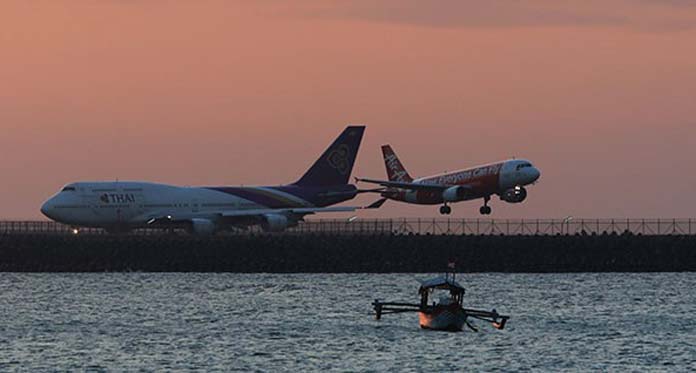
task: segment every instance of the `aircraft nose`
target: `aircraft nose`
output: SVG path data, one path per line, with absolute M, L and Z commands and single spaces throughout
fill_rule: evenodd
M 540 175 L 540 170 L 535 167 L 530 168 L 530 172 L 531 182 L 534 182 L 539 179 Z
M 52 199 L 49 199 L 42 205 L 40 210 L 42 214 L 49 218 L 50 219 L 54 219 L 51 213 L 53 205 Z

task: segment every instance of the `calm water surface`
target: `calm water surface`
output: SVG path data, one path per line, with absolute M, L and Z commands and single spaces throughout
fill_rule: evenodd
M 386 315 L 379 323 L 370 315 L 370 304 L 375 298 L 417 302 L 417 280 L 429 275 L 385 274 L 307 274 L 285 275 L 259 274 L 0 274 L 0 370 L 181 370 L 346 370 L 355 371 L 410 370 L 453 371 L 457 370 L 610 371 L 696 371 L 696 274 L 468 274 L 457 277 L 467 288 L 466 305 L 473 308 L 493 309 L 512 316 L 507 328 L 500 332 L 478 321 L 480 332 L 447 333 L 419 330 L 416 314 Z

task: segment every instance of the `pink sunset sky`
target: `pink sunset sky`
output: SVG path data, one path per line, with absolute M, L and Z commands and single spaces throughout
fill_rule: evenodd
M 160 0 L 26 1 L 5 0 L 0 5 L 0 219 L 41 219 L 40 204 L 66 183 L 81 180 L 144 180 L 185 185 L 272 185 L 295 181 L 348 123 L 364 123 L 368 127 L 353 175 L 368 177 L 385 177 L 379 145 L 390 142 L 412 175 L 421 176 L 516 156 L 529 159 L 543 171 L 539 184 L 531 187 L 528 200 L 516 206 L 493 199 L 493 218 L 606 217 L 694 217 L 696 213 L 696 0 L 536 1 L 361 1 L 164 1 Z M 379 212 L 360 212 L 361 217 L 439 216 L 436 206 L 413 206 L 389 201 Z M 478 217 L 479 201 L 454 204 L 452 217 Z M 348 204 L 369 204 L 378 196 L 361 196 Z

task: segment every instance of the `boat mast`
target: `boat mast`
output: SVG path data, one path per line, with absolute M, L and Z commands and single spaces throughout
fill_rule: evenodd
M 455 283 L 456 271 L 456 264 L 454 260 L 450 260 L 447 265 L 448 270 L 449 271 L 445 273 L 445 280 L 449 282 L 449 276 L 451 276 L 451 282 Z

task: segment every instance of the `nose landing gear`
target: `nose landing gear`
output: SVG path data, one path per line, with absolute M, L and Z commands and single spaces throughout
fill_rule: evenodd
M 444 205 L 440 207 L 440 214 L 445 215 L 447 215 L 451 214 L 452 209 L 448 205 Z
M 484 196 L 484 204 L 479 210 L 481 215 L 487 215 L 491 214 L 492 210 L 490 206 L 488 206 L 488 202 L 490 201 L 490 196 L 486 196 L 485 198 Z

